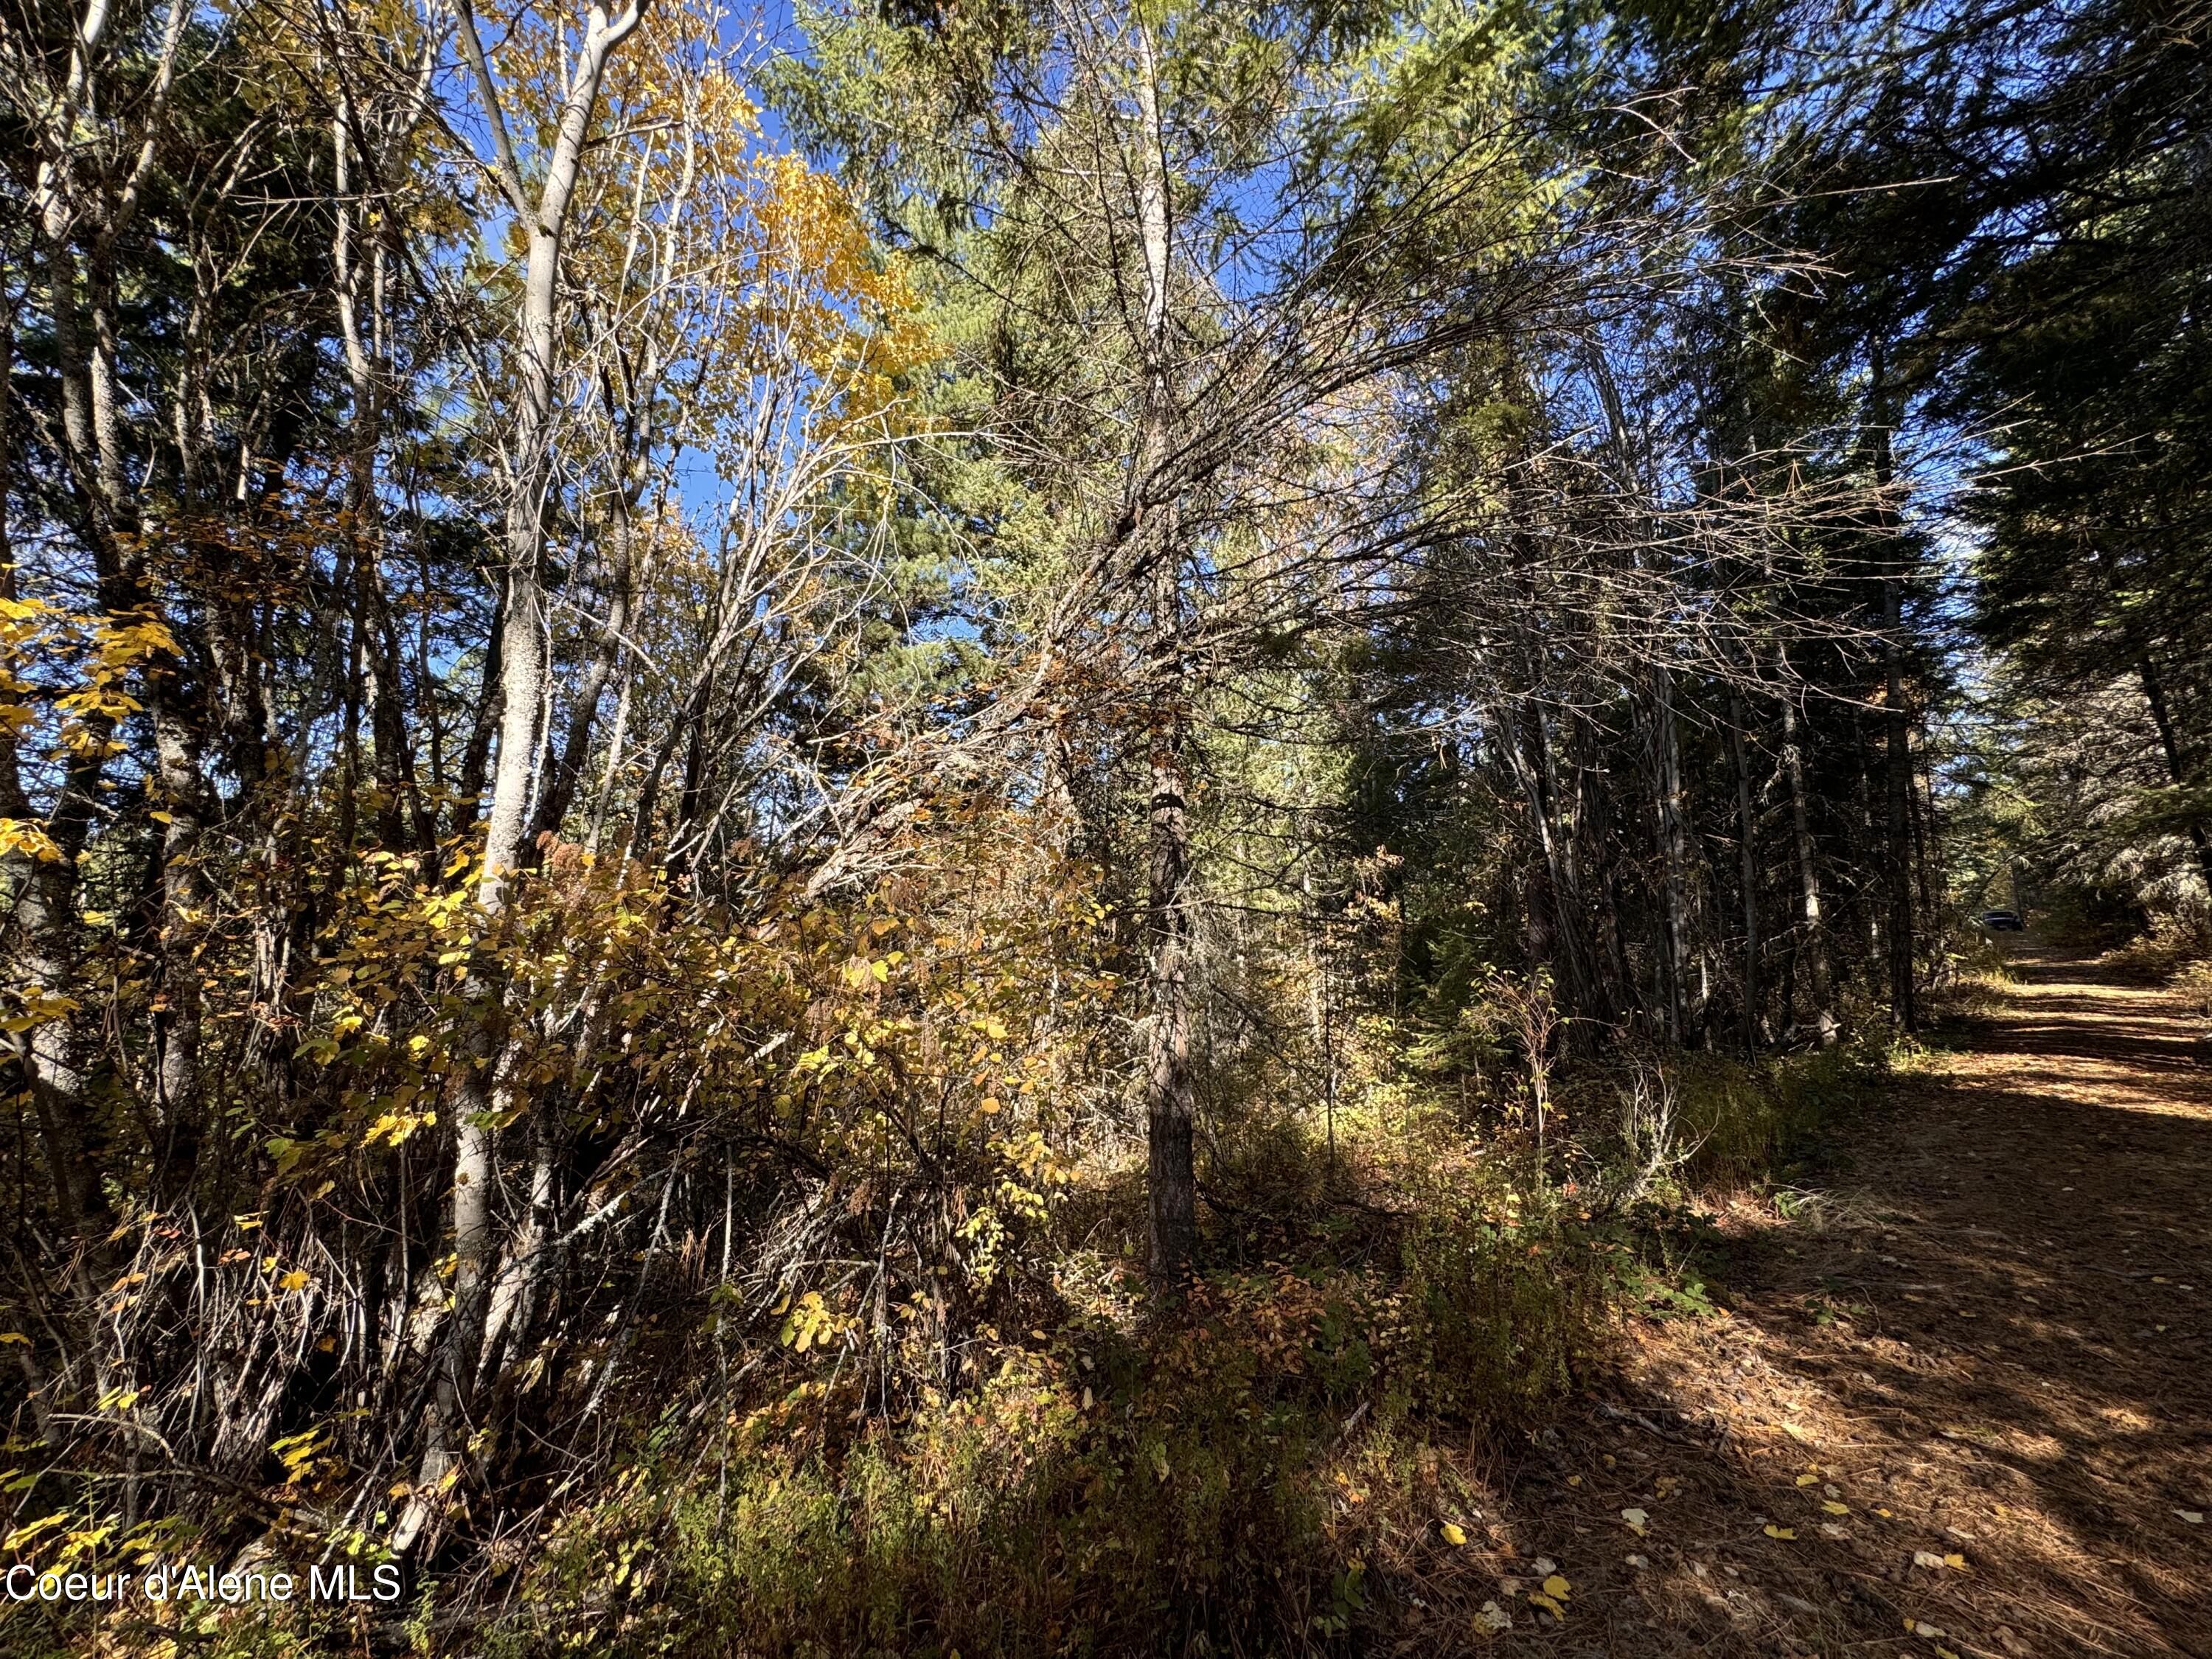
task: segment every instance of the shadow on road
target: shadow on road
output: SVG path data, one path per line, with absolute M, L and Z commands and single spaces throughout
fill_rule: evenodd
M 1583 1476 L 1559 1496 L 1601 1545 L 1593 1577 L 1610 1588 L 1599 1646 L 1567 1652 L 2038 1655 L 2212 1655 L 2212 1553 L 2202 1519 L 2212 1504 L 2212 1358 L 2204 1312 L 2212 1288 L 2205 1197 L 2212 1176 L 2212 1082 L 2183 1004 L 2030 940 L 2019 945 L 2020 977 L 1995 1012 L 1954 1025 L 1927 1066 L 1908 1070 L 1863 1118 L 1842 1130 L 1832 1188 L 1791 1220 L 1747 1202 L 1724 1218 L 1736 1253 L 1728 1321 L 1684 1322 L 1638 1334 L 1638 1362 L 1562 1455 Z M 1643 1512 L 1645 1536 L 1631 1534 L 1619 1510 Z M 1540 1493 L 1558 1471 L 1529 1475 Z

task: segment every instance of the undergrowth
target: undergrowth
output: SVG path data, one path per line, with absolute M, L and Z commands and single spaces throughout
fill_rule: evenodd
M 1215 1215 L 1214 1259 L 1270 1250 L 1273 1260 L 1205 1273 L 1165 1312 L 1149 1306 L 1121 1262 L 1072 1253 L 1060 1278 L 1063 1316 L 1050 1328 L 988 1334 L 968 1381 L 897 1425 L 858 1419 L 859 1379 L 827 1376 L 701 1434 L 672 1405 L 614 1495 L 572 1517 L 514 1587 L 499 1650 L 799 1655 L 1335 1651 L 1389 1623 L 1390 1540 L 1430 1534 L 1467 1504 L 1441 1483 L 1437 1451 L 1532 1429 L 1606 1350 L 1612 1321 L 1628 1307 L 1664 1317 L 1711 1314 L 1703 1194 L 1783 1182 L 1814 1157 L 1823 1124 L 1856 1102 L 1880 1066 L 1869 1049 L 1837 1048 L 1751 1066 L 1703 1056 L 1667 1072 L 1663 1155 L 1626 1133 L 1638 1074 L 1593 1065 L 1565 1079 L 1542 1164 L 1524 1111 L 1496 1101 L 1474 1125 L 1446 1091 L 1383 1092 L 1339 1117 L 1334 1164 L 1310 1137 L 1297 1159 L 1279 1122 L 1228 1150 L 1250 1205 Z M 610 1556 L 632 1565 L 621 1587 L 609 1589 Z
M 2137 979 L 2154 982 L 2196 984 L 2212 975 L 2212 915 L 2198 907 L 2161 912 L 2153 917 L 2149 926 L 2123 944 L 2103 953 L 2100 963 Z
M 1842 1047 L 1747 1064 L 1716 1056 L 1591 1057 L 1559 1068 L 1540 1144 L 1528 1089 L 1479 1095 L 1429 1080 L 1368 1088 L 1337 1114 L 1333 1138 L 1304 1117 L 1254 1107 L 1215 1146 L 1208 1183 L 1241 1196 L 1207 1212 L 1206 1270 L 1167 1300 L 1150 1296 L 1125 1251 L 1090 1243 L 1125 1236 L 1141 1195 L 1127 1167 L 1085 1170 L 1064 1206 L 1022 1329 L 982 1322 L 956 1348 L 827 1340 L 715 1352 L 709 1311 L 688 1385 L 625 1401 L 604 1427 L 621 1448 L 597 1488 L 490 1524 L 526 1540 L 426 1589 L 410 1609 L 255 1608 L 149 1620 L 143 1607 L 107 1629 L 113 1650 L 252 1659 L 377 1650 L 500 1655 L 846 1656 L 1351 1651 L 1392 1622 L 1408 1539 L 1428 1536 L 1472 1506 L 1438 1448 L 1480 1448 L 1534 1430 L 1606 1352 L 1621 1313 L 1696 1318 L 1713 1312 L 1714 1236 L 1703 1204 L 1723 1191 L 1785 1187 L 1819 1158 L 1823 1125 L 1853 1104 L 1879 1066 L 1869 1050 Z
M 2125 944 L 2104 954 L 2101 963 L 2142 981 L 2163 985 L 2183 994 L 2196 1016 L 2212 1020 L 2212 913 L 2198 904 L 2156 914 L 2148 927 Z

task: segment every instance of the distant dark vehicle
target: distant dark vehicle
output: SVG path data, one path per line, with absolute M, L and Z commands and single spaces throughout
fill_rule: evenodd
M 1983 913 L 1979 919 L 1982 925 L 1991 931 L 2024 931 L 2026 924 L 2020 914 L 2008 910 L 1992 910 Z

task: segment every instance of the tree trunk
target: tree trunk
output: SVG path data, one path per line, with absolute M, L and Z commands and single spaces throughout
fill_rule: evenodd
M 1652 732 L 1656 807 L 1663 871 L 1662 958 L 1666 974 L 1666 1017 L 1669 1039 L 1685 1044 L 1695 1042 L 1702 1024 L 1703 1010 L 1692 1005 L 1687 986 L 1692 921 L 1689 914 L 1686 838 L 1678 733 L 1669 672 L 1662 666 L 1655 675 Z
M 346 482 L 346 521 L 353 574 L 353 633 L 356 651 L 368 667 L 373 765 L 378 787 L 378 836 L 386 848 L 429 852 L 436 836 L 421 795 L 404 719 L 398 642 L 381 581 L 381 514 L 376 480 L 382 408 L 379 368 L 361 319 L 362 264 L 355 246 L 355 217 L 358 203 L 352 191 L 351 111 L 343 98 L 332 123 L 336 225 L 333 240 L 336 307 L 349 376 L 350 452 Z M 372 306 L 380 301 L 381 240 L 371 250 Z
M 158 948 L 159 986 L 155 1007 L 156 1120 L 164 1144 L 157 1149 L 156 1191 L 164 1194 L 183 1190 L 197 1162 L 204 1130 L 200 1068 L 202 1000 L 196 940 L 205 924 L 212 895 L 201 866 L 204 838 L 216 806 L 204 773 L 204 726 L 180 707 L 183 689 L 171 683 L 151 693 L 161 805 L 167 816 L 161 851 L 161 909 Z
M 1885 932 L 1892 1009 L 1899 1029 L 1908 1033 L 1917 1029 L 1911 790 L 1910 722 L 1904 687 L 1901 608 L 1904 546 L 1887 496 L 1893 479 L 1890 410 L 1881 346 L 1876 341 L 1869 397 L 1878 533 L 1881 540 L 1883 657 L 1885 674 L 1886 771 L 1884 780 L 1888 918 Z
M 1809 808 L 1797 714 L 1794 702 L 1786 695 L 1782 702 L 1784 769 L 1790 793 L 1792 827 L 1800 884 L 1800 938 L 1794 960 L 1802 963 L 1812 1019 L 1820 1047 L 1830 1047 L 1838 1040 L 1838 1028 L 1832 997 L 1832 977 L 1823 915 L 1820 879 L 1809 819 Z
M 1914 930 L 1913 864 L 1910 803 L 1911 767 L 1899 632 L 1900 626 L 1900 583 L 1893 574 L 1884 581 L 1887 758 L 1886 780 L 1889 912 L 1887 941 L 1892 1006 L 1899 1030 L 1909 1033 L 1917 1029 Z
M 1147 1071 L 1149 1269 L 1156 1285 L 1170 1285 L 1185 1272 L 1195 1245 L 1194 1088 L 1190 1054 L 1189 975 L 1191 932 L 1186 749 L 1188 736 L 1176 516 L 1172 504 L 1156 504 L 1150 526 L 1144 522 L 1147 495 L 1171 448 L 1173 413 L 1166 339 L 1171 254 L 1169 185 L 1159 108 L 1156 49 L 1150 27 L 1139 26 L 1139 232 L 1145 276 L 1143 430 L 1132 482 L 1132 515 L 1143 553 L 1153 561 L 1152 716 L 1148 734 L 1151 772 L 1147 915 L 1152 1010 Z
M 95 71 L 113 11 L 104 0 L 91 0 L 74 29 L 64 95 L 46 112 L 46 140 L 33 190 L 33 231 L 46 290 L 50 332 L 62 416 L 58 435 L 76 538 L 90 556 L 102 618 L 123 620 L 143 603 L 121 532 L 136 526 L 119 426 L 112 242 L 128 216 L 132 180 L 100 172 L 100 151 L 86 141 L 95 104 Z M 66 1220 L 95 1224 L 106 1208 L 85 1097 L 86 1079 L 66 999 L 75 975 L 78 863 L 97 814 L 112 721 L 98 715 L 85 721 L 91 739 L 69 759 L 44 830 L 58 857 L 23 859 L 14 871 L 9 967 L 15 982 L 28 988 L 42 1018 L 11 1038 L 27 1083 L 52 1170 L 58 1172 L 57 1206 Z M 158 121 L 182 25 L 182 7 L 172 10 L 144 121 Z M 149 148 L 142 150 L 134 180 L 151 161 Z
M 1540 882 L 1527 883 L 1528 947 L 1532 971 L 1540 965 L 1548 969 L 1575 1012 L 1601 1020 L 1610 1018 L 1611 1003 L 1598 987 L 1598 976 L 1591 963 L 1573 823 L 1562 827 L 1556 744 L 1547 735 L 1540 685 L 1536 693 L 1523 700 L 1519 720 L 1500 725 L 1501 744 L 1522 790 L 1542 864 Z
M 490 760 L 492 742 L 502 714 L 506 603 L 506 584 L 500 585 L 487 637 L 484 662 L 476 705 L 456 780 L 449 833 L 458 836 L 471 832 L 480 814 L 483 788 Z
M 29 1092 L 52 1193 L 55 1214 L 64 1231 L 76 1233 L 82 1223 L 80 1185 L 85 1177 L 76 1130 L 83 1082 L 76 1063 L 72 1029 L 64 1013 L 9 1034 L 9 1044 Z M 9 896 L 9 960 L 12 983 L 33 996 L 42 990 L 60 994 L 72 969 L 66 927 L 55 925 L 67 913 L 69 873 L 59 864 L 18 848 L 0 860 L 0 878 Z M 22 788 L 15 726 L 0 721 L 0 817 L 28 820 L 33 811 Z M 0 512 L 0 601 L 16 599 L 16 571 L 6 540 L 5 514 Z M 7 399 L 0 397 L 0 477 L 12 463 Z M 13 371 L 13 312 L 3 339 L 0 339 L 0 386 Z
M 459 39 L 477 82 L 501 180 L 524 233 L 526 252 L 518 330 L 512 442 L 514 478 L 505 529 L 507 589 L 499 639 L 502 703 L 477 904 L 488 926 L 503 914 L 521 857 L 537 755 L 538 723 L 548 677 L 543 586 L 544 495 L 550 483 L 561 244 L 606 63 L 641 18 L 644 0 L 635 1 L 612 21 L 595 4 L 580 42 L 550 149 L 544 185 L 533 201 L 525 188 L 507 133 L 499 94 L 467 4 L 457 8 Z M 494 974 L 482 969 L 470 976 L 470 994 L 479 1008 L 472 1058 L 457 1079 L 451 1204 L 454 1265 L 452 1311 L 434 1395 L 431 1428 L 412 1496 L 391 1540 L 396 1553 L 411 1548 L 447 1486 L 468 1424 L 498 1246 L 491 1203 L 497 1166 L 497 1124 L 507 1115 L 508 1066 L 502 997 Z
M 618 661 L 619 687 L 606 757 L 595 797 L 586 845 L 588 853 L 596 854 L 603 836 L 623 755 L 632 702 L 635 678 L 626 645 Z
M 1759 1017 L 1762 1006 L 1756 822 L 1744 736 L 1747 718 L 1741 693 L 1732 693 L 1729 742 L 1736 781 L 1740 846 L 1740 872 L 1744 929 L 1742 1043 L 1747 1054 L 1755 1052 L 1759 1045 Z
M 575 796 L 586 761 L 599 706 L 623 649 L 634 584 L 630 486 L 626 479 L 617 487 L 606 539 L 609 556 L 608 613 L 589 665 L 572 703 L 568 728 L 550 775 L 541 788 L 532 839 L 557 833 Z
M 1185 1270 L 1195 1244 L 1194 1085 L 1191 1067 L 1188 981 L 1191 932 L 1188 904 L 1189 848 L 1183 747 L 1188 736 L 1179 713 L 1170 711 L 1152 737 L 1148 929 L 1151 938 L 1152 1018 L 1148 1047 L 1147 1085 L 1150 1219 L 1147 1262 L 1156 1281 L 1171 1283 Z

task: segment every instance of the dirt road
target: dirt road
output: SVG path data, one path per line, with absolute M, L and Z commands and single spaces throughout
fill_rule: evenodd
M 1723 1218 L 1735 1258 L 1723 1297 L 1731 1316 L 1640 1328 L 1630 1366 L 1604 1401 L 1500 1479 L 1506 1498 L 1491 1541 L 1512 1561 L 1544 1554 L 1574 1586 L 1563 1623 L 1505 1602 L 1516 1622 L 1488 1650 L 1595 1656 L 1703 1654 L 2090 1656 L 2212 1655 L 2212 1239 L 2205 1204 L 2212 1164 L 2212 1058 L 2182 1001 L 2028 942 L 2016 950 L 2020 981 L 1992 1011 L 1940 1032 L 1936 1052 L 1842 1130 L 1791 1215 L 1748 1203 Z

